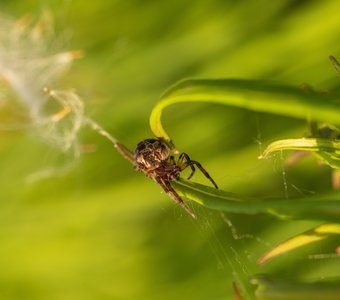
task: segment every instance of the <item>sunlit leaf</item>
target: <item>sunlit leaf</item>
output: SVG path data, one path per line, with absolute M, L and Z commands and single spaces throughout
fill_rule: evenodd
M 263 112 L 304 119 L 309 118 L 318 121 L 326 121 L 335 124 L 340 124 L 340 112 L 336 97 L 309 91 L 308 93 L 300 88 L 282 85 L 276 83 L 265 81 L 255 80 L 221 79 L 217 80 L 201 79 L 187 79 L 176 84 L 165 93 L 154 107 L 150 116 L 150 125 L 153 132 L 156 136 L 162 138 L 167 141 L 171 142 L 171 138 L 163 127 L 161 119 L 164 109 L 169 106 L 177 103 L 186 102 L 205 102 L 216 103 L 243 108 L 255 111 Z
M 327 164 L 334 168 L 340 168 L 340 141 L 336 140 L 317 138 L 302 138 L 300 139 L 293 139 L 279 140 L 274 142 L 267 146 L 267 147 L 260 158 L 264 158 L 268 157 L 271 153 L 279 151 L 288 150 L 297 150 L 314 152 L 319 158 Z
M 314 138 L 303 138 L 299 139 L 289 139 L 276 141 L 270 144 L 265 150 L 263 154 L 264 158 L 268 156 L 272 152 L 283 150 L 301 150 L 318 152 L 321 151 L 331 152 L 336 154 L 340 154 L 340 141 L 333 141 L 328 139 Z
M 323 224 L 312 229 L 297 235 L 285 241 L 280 243 L 264 255 L 258 260 L 258 264 L 263 264 L 274 257 L 288 252 L 295 249 L 311 243 L 325 239 L 331 236 L 340 234 L 340 224 Z

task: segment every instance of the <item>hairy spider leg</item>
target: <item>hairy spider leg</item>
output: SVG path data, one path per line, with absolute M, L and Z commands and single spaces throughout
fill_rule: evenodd
M 170 164 L 175 165 L 176 165 L 176 163 L 175 159 L 173 155 L 172 154 L 169 158 L 169 160 Z
M 156 179 L 157 183 L 159 183 L 163 189 L 170 197 L 173 200 L 178 204 L 184 208 L 195 220 L 196 218 L 196 216 L 190 208 L 190 207 L 186 205 L 179 195 L 177 193 L 172 187 L 170 183 L 170 182 L 164 180 L 158 177 L 154 178 Z
M 178 166 L 179 166 L 182 171 L 183 170 L 187 167 L 185 167 L 182 169 L 182 165 L 183 167 L 184 165 L 183 163 L 185 158 L 186 162 L 184 163 L 187 163 L 191 161 L 190 157 L 185 153 L 181 153 L 178 160 L 177 165 Z M 195 169 L 194 165 L 190 165 L 191 170 L 191 174 L 188 176 L 187 180 L 190 180 L 194 174 L 195 173 Z
M 197 166 L 200 170 L 205 176 L 205 177 L 209 179 L 216 189 L 218 189 L 218 187 L 214 180 L 212 178 L 209 174 L 202 166 L 200 163 L 194 160 L 190 160 L 186 162 L 181 166 L 181 170 L 183 170 L 188 167 L 193 165 Z

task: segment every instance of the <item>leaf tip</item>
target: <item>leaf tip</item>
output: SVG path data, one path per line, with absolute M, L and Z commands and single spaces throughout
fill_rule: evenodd
M 264 255 L 257 260 L 256 264 L 260 266 L 264 265 L 268 260 L 269 258 L 266 254 Z

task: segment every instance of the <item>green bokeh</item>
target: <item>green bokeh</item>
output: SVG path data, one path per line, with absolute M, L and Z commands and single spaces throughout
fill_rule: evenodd
M 29 184 L 26 180 L 28 176 L 57 162 L 65 163 L 64 156 L 29 131 L 0 132 L 0 299 L 146 299 L 232 299 L 232 283 L 238 275 L 242 281 L 254 273 L 270 272 L 285 278 L 312 279 L 339 275 L 339 259 L 307 260 L 308 253 L 326 253 L 335 250 L 332 243 L 282 257 L 263 267 L 256 266 L 256 260 L 272 245 L 315 224 L 311 222 L 278 221 L 266 216 L 228 215 L 238 233 L 255 236 L 238 240 L 233 237 L 230 228 L 220 215 L 197 207 L 198 221 L 194 221 L 165 195 L 157 185 L 134 170 L 104 138 L 85 128 L 80 137 L 83 143 L 96 145 L 96 152 L 86 153 L 67 173 Z M 163 91 L 178 80 L 188 77 L 271 79 L 296 86 L 307 82 L 317 89 L 339 90 L 339 80 L 327 58 L 330 54 L 340 58 L 340 2 L 335 0 L 313 1 L 273 1 L 269 0 L 225 1 L 172 1 L 108 0 L 96 1 L 9 1 L 0 2 L 0 11 L 18 18 L 26 14 L 37 15 L 46 8 L 54 13 L 58 30 L 64 34 L 65 49 L 83 49 L 86 53 L 56 87 L 75 88 L 84 100 L 87 114 L 130 148 L 151 135 L 149 127 L 149 114 Z M 330 171 L 327 167 L 320 168 L 311 157 L 284 171 L 280 155 L 269 161 L 257 161 L 260 150 L 276 139 L 302 137 L 306 132 L 305 122 L 213 104 L 179 104 L 166 110 L 164 124 L 178 147 L 203 164 L 222 189 L 251 196 L 276 197 L 321 193 L 331 190 Z M 203 176 L 196 174 L 193 180 L 208 184 Z

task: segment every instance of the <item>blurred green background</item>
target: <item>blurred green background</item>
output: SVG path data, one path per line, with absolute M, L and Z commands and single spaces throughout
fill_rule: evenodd
M 308 259 L 308 254 L 334 252 L 335 241 L 331 241 L 284 256 L 262 267 L 256 266 L 256 260 L 274 244 L 318 223 L 310 221 L 279 221 L 267 216 L 221 215 L 196 206 L 199 221 L 195 221 L 167 197 L 155 183 L 133 170 L 132 166 L 117 153 L 110 142 L 88 129 L 83 129 L 79 138 L 83 144 L 95 145 L 96 151 L 82 154 L 81 159 L 68 172 L 32 183 L 27 183 L 27 177 L 39 170 L 50 167 L 51 160 L 65 164 L 65 157 L 55 149 L 37 138 L 30 130 L 0 131 L 0 299 L 232 299 L 232 283 L 236 277 L 244 281 L 252 274 L 270 272 L 282 278 L 315 279 L 339 276 L 339 259 Z M 62 33 L 66 49 L 83 49 L 86 55 L 75 63 L 70 71 L 55 87 L 75 88 L 85 101 L 86 113 L 132 150 L 138 142 L 152 136 L 148 122 L 150 111 L 163 91 L 178 80 L 187 77 L 268 79 L 296 86 L 307 83 L 316 89 L 339 90 L 340 82 L 328 60 L 330 54 L 340 58 L 340 2 L 335 0 L 313 1 L 277 1 L 265 0 L 229 1 L 213 0 L 185 1 L 173 0 L 157 1 L 123 0 L 81 1 L 63 0 L 35 1 L 1 0 L 0 11 L 18 19 L 27 13 L 37 17 L 45 9 L 53 13 L 58 31 Z M 256 160 L 264 147 L 277 139 L 302 137 L 307 131 L 305 122 L 297 120 L 211 104 L 180 104 L 166 109 L 164 123 L 178 148 L 202 163 L 223 190 L 260 197 L 289 197 L 322 193 L 331 190 L 330 168 L 319 166 L 311 156 L 288 169 L 280 155 L 266 161 Z M 195 174 L 193 181 L 209 184 L 201 175 Z

